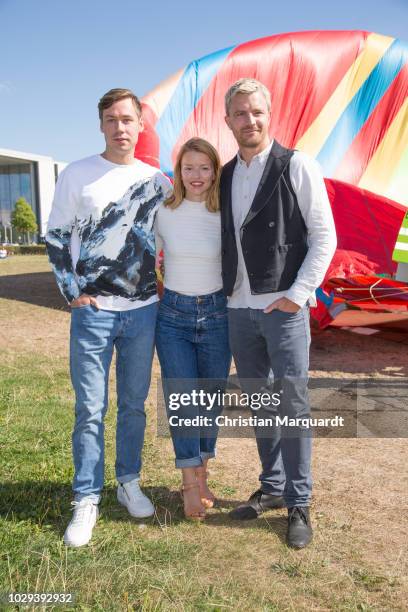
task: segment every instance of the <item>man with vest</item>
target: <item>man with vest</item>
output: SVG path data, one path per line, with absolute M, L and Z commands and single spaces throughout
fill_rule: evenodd
M 279 392 L 280 402 L 278 409 L 271 407 L 256 411 L 258 417 L 276 415 L 307 419 L 311 418 L 307 389 L 310 338 L 309 305 L 315 305 L 315 291 L 322 281 L 336 248 L 336 235 L 331 209 L 320 168 L 315 161 L 303 153 L 285 148 L 269 136 L 271 99 L 268 89 L 257 80 L 244 78 L 233 84 L 225 95 L 226 116 L 225 120 L 237 142 L 240 151 L 223 169 L 221 180 L 222 264 L 224 292 L 228 296 L 230 343 L 242 389 L 247 393 L 269 389 L 273 379 L 273 390 Z M 286 506 L 288 510 L 287 544 L 295 548 L 303 548 L 313 539 L 309 511 L 312 484 L 310 468 L 312 448 L 310 430 L 302 425 L 296 427 L 254 427 L 262 470 L 259 478 L 261 486 L 247 501 L 230 512 L 231 518 L 242 520 L 256 518 L 265 510 Z

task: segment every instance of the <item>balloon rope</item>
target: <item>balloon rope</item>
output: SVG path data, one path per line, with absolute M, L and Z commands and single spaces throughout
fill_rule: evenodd
M 375 303 L 379 304 L 378 300 L 374 297 L 373 291 L 375 287 L 382 279 L 378 279 L 374 284 L 369 287 L 370 294 L 372 299 L 373 299 Z
M 352 287 L 348 288 L 342 287 L 335 287 L 334 290 L 342 292 L 343 291 L 364 291 L 371 288 L 370 287 L 370 286 L 366 287 Z M 395 287 L 380 287 L 376 289 L 374 289 L 374 284 L 373 286 L 373 290 L 380 291 L 386 291 L 388 290 L 393 291 L 398 288 Z M 407 285 L 407 289 L 399 288 L 397 293 L 395 294 L 402 293 L 407 293 L 408 291 L 408 287 Z
M 382 296 L 385 299 L 389 299 L 390 297 L 401 296 L 401 294 L 408 294 L 408 289 L 401 289 L 399 291 Z M 335 290 L 339 292 L 347 291 L 362 291 L 366 289 L 360 288 L 352 288 L 348 289 L 340 288 L 335 288 Z M 369 288 L 372 299 L 377 303 L 381 305 L 381 302 L 372 295 L 371 291 L 376 290 L 380 291 L 385 289 L 379 288 L 375 289 L 373 286 Z M 362 301 L 366 301 L 366 297 L 357 299 L 353 299 L 352 302 L 355 303 Z M 395 289 L 390 287 L 386 289 Z M 397 312 L 399 311 L 394 311 Z

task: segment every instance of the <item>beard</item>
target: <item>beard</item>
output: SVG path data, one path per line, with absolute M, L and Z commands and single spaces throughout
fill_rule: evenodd
M 237 134 L 236 139 L 239 145 L 248 148 L 255 148 L 259 146 L 265 139 L 268 136 L 262 132 L 258 131 L 258 132 L 247 135 L 241 132 L 242 133 Z

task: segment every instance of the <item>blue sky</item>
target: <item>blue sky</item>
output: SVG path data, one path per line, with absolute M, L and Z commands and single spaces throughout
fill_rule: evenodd
M 314 0 L 255 0 L 244 2 L 240 0 L 186 0 L 162 2 L 123 0 L 112 2 L 105 0 L 0 0 L 0 147 L 53 156 L 56 160 L 71 161 L 103 150 L 103 138 L 99 131 L 96 105 L 101 95 L 112 87 L 129 87 L 142 96 L 165 78 L 195 59 L 219 49 L 257 38 L 284 32 L 319 29 L 363 29 L 397 37 L 408 42 L 408 0 L 341 0 L 337 2 Z

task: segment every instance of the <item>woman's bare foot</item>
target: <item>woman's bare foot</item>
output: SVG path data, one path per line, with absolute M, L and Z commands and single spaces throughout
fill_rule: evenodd
M 195 473 L 199 487 L 202 505 L 206 508 L 212 508 L 214 505 L 216 499 L 214 495 L 211 491 L 208 486 L 207 479 L 209 473 L 207 470 L 207 460 L 202 466 L 195 468 Z
M 195 468 L 183 468 L 182 472 L 183 476 L 183 483 L 181 489 L 181 493 L 183 501 L 185 517 L 190 520 L 203 520 L 205 517 L 205 507 L 201 499 L 200 489 L 195 472 Z

